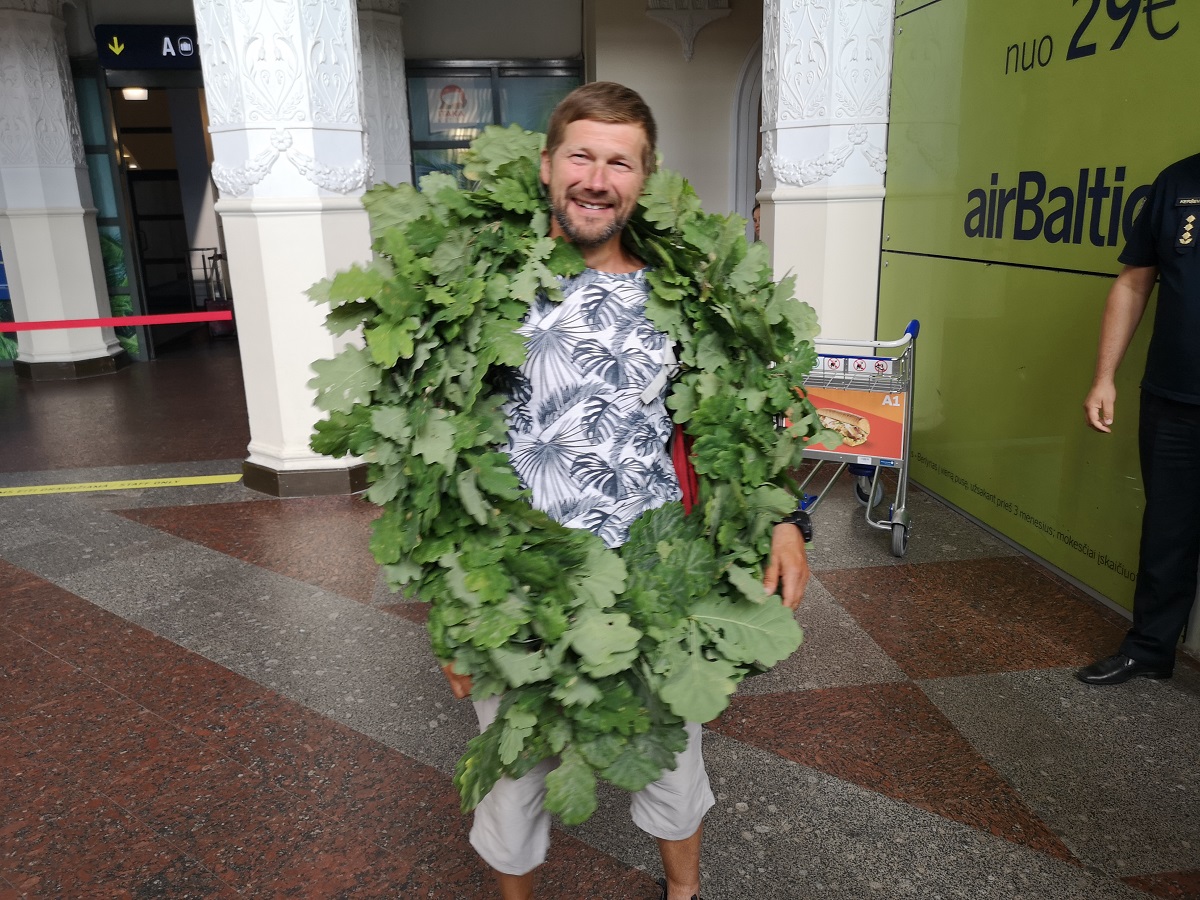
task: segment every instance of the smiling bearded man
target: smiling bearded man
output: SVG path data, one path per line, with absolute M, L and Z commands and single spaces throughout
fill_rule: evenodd
M 540 172 L 553 212 L 550 234 L 576 244 L 588 268 L 562 285 L 562 302 L 538 298 L 519 331 L 526 339 L 527 355 L 508 388 L 508 454 L 523 486 L 532 493 L 532 505 L 566 527 L 592 530 L 612 549 L 626 542 L 631 524 L 643 513 L 680 498 L 681 490 L 667 446 L 673 427 L 665 402 L 676 361 L 670 340 L 645 317 L 649 292 L 645 264 L 622 245 L 622 233 L 655 166 L 656 127 L 650 111 L 638 93 L 618 84 L 602 82 L 581 86 L 562 101 L 551 116 Z M 688 740 L 673 769 L 631 797 L 633 823 L 657 839 L 666 876 L 662 900 L 697 900 L 702 820 L 714 801 L 701 754 L 701 725 L 693 722 L 686 725 Z M 501 778 L 476 808 L 470 843 L 496 872 L 503 900 L 527 900 L 533 896 L 533 870 L 544 861 L 549 846 L 550 816 L 545 809 L 546 777 L 557 761 L 544 760 L 519 779 Z M 801 601 L 809 573 L 799 521 L 775 525 L 764 587 L 771 594 L 782 584 L 783 604 L 793 611 Z M 496 718 L 500 696 L 474 703 L 482 731 Z M 471 678 L 443 666 L 456 697 L 470 695 Z

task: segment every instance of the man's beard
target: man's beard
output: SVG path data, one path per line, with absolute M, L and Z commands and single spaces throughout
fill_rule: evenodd
M 562 231 L 573 244 L 582 247 L 592 247 L 602 245 L 623 231 L 630 216 L 617 216 L 600 234 L 586 235 L 578 231 L 570 220 L 565 208 L 552 202 L 552 211 L 555 219 Z

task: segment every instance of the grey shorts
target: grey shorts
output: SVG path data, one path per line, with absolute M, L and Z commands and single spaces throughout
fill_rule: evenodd
M 476 808 L 469 840 L 483 860 L 493 868 L 505 874 L 522 875 L 544 862 L 550 842 L 551 815 L 543 808 L 546 775 L 556 767 L 558 760 L 545 760 L 520 779 L 502 778 Z M 687 722 L 688 745 L 677 757 L 677 767 L 658 781 L 631 796 L 631 818 L 637 827 L 656 838 L 675 841 L 688 838 L 697 831 L 705 814 L 714 802 L 701 751 L 701 724 Z M 474 704 L 482 732 L 496 716 L 501 698 L 495 697 Z

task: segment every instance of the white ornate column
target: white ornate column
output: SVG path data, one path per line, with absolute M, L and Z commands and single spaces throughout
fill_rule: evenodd
M 316 281 L 371 255 L 369 229 L 360 198 L 369 177 L 364 128 L 357 14 L 354 0 L 194 0 L 214 157 L 212 173 L 221 195 L 215 206 L 223 221 L 251 432 L 244 472 L 246 486 L 280 496 L 346 492 L 361 487 L 362 467 L 314 454 L 307 443 L 319 417 L 308 385 L 313 360 L 334 356 L 342 347 L 323 327 L 325 310 L 310 302 L 304 292 Z
M 817 308 L 824 336 L 873 339 L 876 316 L 894 12 L 894 0 L 764 0 L 763 153 L 760 162 L 763 239 L 772 247 L 775 272 L 797 274 L 797 294 Z
M 16 321 L 91 319 L 111 316 L 94 209 L 67 51 L 61 0 L 0 0 L 0 235 Z M 19 355 L 14 367 L 19 376 L 42 380 L 71 378 L 112 372 L 129 361 L 110 327 L 18 332 Z
M 372 183 L 395 184 L 412 180 L 407 90 L 401 9 L 405 4 L 404 0 L 357 0 L 362 65 L 365 120 L 373 169 Z

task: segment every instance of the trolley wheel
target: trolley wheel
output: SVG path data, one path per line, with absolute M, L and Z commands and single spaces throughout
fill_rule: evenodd
M 893 523 L 892 528 L 892 554 L 897 557 L 904 557 L 906 553 L 908 541 L 907 528 L 904 524 L 898 523 Z
M 877 483 L 873 498 L 870 494 L 872 482 L 872 478 L 868 476 L 856 476 L 854 482 L 854 490 L 856 498 L 861 506 L 873 508 L 881 502 L 884 492 L 882 480 Z

